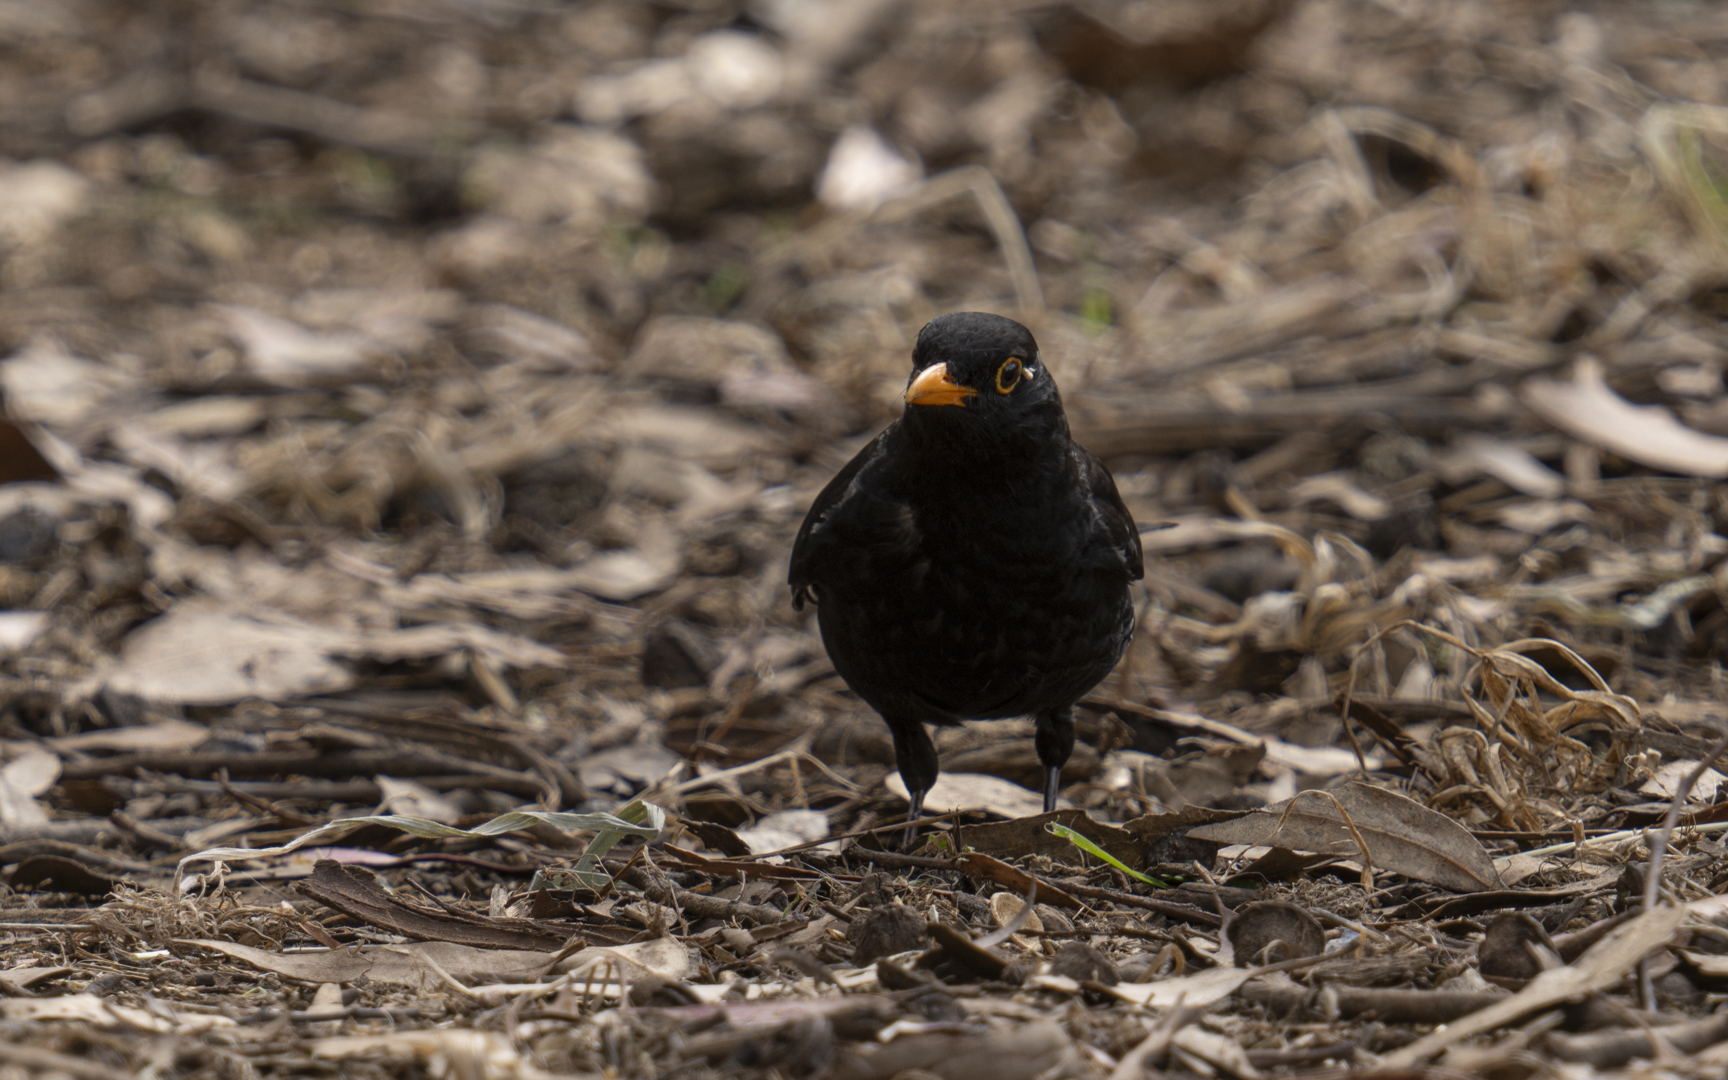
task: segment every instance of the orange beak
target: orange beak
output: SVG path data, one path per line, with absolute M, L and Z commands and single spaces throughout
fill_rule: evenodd
M 938 363 L 921 371 L 912 382 L 905 394 L 906 403 L 912 405 L 937 405 L 964 406 L 967 399 L 978 396 L 975 389 L 957 384 L 947 372 L 945 363 Z

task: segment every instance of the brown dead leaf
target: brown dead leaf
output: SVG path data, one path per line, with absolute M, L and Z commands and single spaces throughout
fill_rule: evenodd
M 1333 793 L 1365 841 L 1375 867 L 1462 892 L 1474 892 L 1501 887 L 1493 861 L 1479 841 L 1453 819 L 1395 792 L 1361 783 L 1349 783 Z M 1360 855 L 1359 845 L 1332 800 L 1316 793 L 1302 793 L 1295 798 L 1233 821 L 1196 827 L 1188 835 L 1225 844 L 1262 845 L 1333 854 Z
M 530 982 L 550 971 L 554 955 L 547 952 L 474 948 L 445 942 L 427 942 L 383 946 L 369 945 L 340 950 L 293 953 L 279 953 L 219 940 L 191 940 L 181 943 L 214 950 L 262 970 L 313 983 L 351 983 L 363 976 L 370 981 L 410 987 L 439 985 L 440 978 L 420 957 L 426 958 L 453 977 L 464 982 Z

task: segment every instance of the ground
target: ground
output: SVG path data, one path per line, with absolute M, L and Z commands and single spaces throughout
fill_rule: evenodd
M 1721 774 L 1705 768 L 1725 727 L 1728 285 L 1728 12 L 1710 5 L 1274 0 L 987 4 L 968 1 L 134 3 L 0 4 L 0 1066 L 21 1075 L 792 1077 L 1260 1076 L 1339 1068 L 1386 1075 L 1718 1076 L 1727 1048 Z M 995 310 L 1033 328 L 1080 440 L 1110 464 L 1148 552 L 1135 645 L 1082 706 L 1062 811 L 1039 816 L 1029 722 L 942 732 L 938 819 L 905 850 L 887 729 L 838 679 L 784 583 L 791 536 L 822 483 L 899 410 L 913 335 L 936 313 Z

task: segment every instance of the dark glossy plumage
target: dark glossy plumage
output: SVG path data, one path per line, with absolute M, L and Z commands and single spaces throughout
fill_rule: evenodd
M 1071 440 L 1058 393 L 1025 326 L 999 316 L 965 312 L 933 319 L 918 335 L 905 413 L 847 464 L 819 494 L 795 540 L 789 578 L 796 606 L 814 600 L 827 653 L 848 685 L 883 716 L 893 734 L 897 763 L 918 811 L 940 768 L 925 725 L 1032 715 L 1039 758 L 1047 770 L 1046 809 L 1054 808 L 1059 770 L 1073 750 L 1072 704 L 1107 675 L 1126 648 L 1134 623 L 1129 584 L 1143 575 L 1139 534 L 1104 464 Z

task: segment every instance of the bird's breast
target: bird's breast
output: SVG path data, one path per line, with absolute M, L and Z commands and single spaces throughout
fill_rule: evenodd
M 962 541 L 929 545 L 902 571 L 858 582 L 843 595 L 825 594 L 819 613 L 831 653 L 851 684 L 905 689 L 961 718 L 1018 715 L 1073 700 L 1101 678 L 1120 656 L 1133 623 L 1127 583 L 1103 578 L 1080 562 L 1027 546 L 974 535 Z

